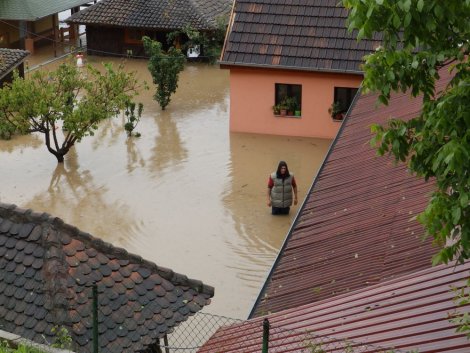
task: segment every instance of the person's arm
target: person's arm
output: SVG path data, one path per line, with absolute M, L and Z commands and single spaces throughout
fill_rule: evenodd
M 292 182 L 292 186 L 294 193 L 294 205 L 297 205 L 298 201 L 297 185 L 296 182 L 295 178 L 293 176 Z
M 268 182 L 267 195 L 267 206 L 270 207 L 271 207 L 272 204 L 271 199 L 271 192 L 272 188 L 274 185 L 274 183 L 270 175 Z

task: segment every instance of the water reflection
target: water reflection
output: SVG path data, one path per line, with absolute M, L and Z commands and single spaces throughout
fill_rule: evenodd
M 131 217 L 130 207 L 125 204 L 114 204 L 107 201 L 105 196 L 108 190 L 105 186 L 97 187 L 89 170 L 81 170 L 78 163 L 76 150 L 72 148 L 67 155 L 65 163 L 57 165 L 53 171 L 47 189 L 37 194 L 27 203 L 26 207 L 38 210 L 45 210 L 54 215 L 60 215 L 68 223 L 74 225 L 82 225 L 86 222 L 86 229 L 81 230 L 92 231 L 94 236 L 100 237 L 105 234 L 106 240 L 111 242 L 125 238 L 131 234 L 135 234 L 140 230 L 137 224 Z M 113 232 L 108 231 L 113 228 Z
M 0 152 L 5 152 L 10 154 L 13 153 L 18 153 L 18 151 L 22 152 L 25 149 L 29 148 L 36 149 L 41 147 L 45 149 L 44 141 L 42 139 L 42 135 L 34 134 L 29 135 L 24 135 L 14 136 L 9 140 L 4 140 L 0 139 Z
M 223 196 L 224 205 L 230 213 L 239 238 L 226 238 L 227 246 L 231 248 L 235 255 L 234 263 L 229 266 L 236 270 L 245 281 L 251 286 L 258 287 L 260 282 L 266 275 L 266 268 L 274 259 L 285 235 L 293 220 L 300 206 L 292 206 L 290 216 L 272 216 L 266 202 L 267 183 L 269 174 L 277 167 L 279 160 L 287 160 L 290 170 L 294 172 L 299 186 L 299 200 L 303 200 L 309 188 L 313 175 L 315 175 L 330 144 L 329 140 L 284 137 L 249 134 L 231 133 L 230 138 L 230 182 Z
M 113 145 L 117 143 L 125 132 L 123 128 L 125 123 L 125 118 L 122 112 L 121 116 L 115 117 L 104 121 L 100 123 L 100 128 L 96 131 L 94 133 L 95 138 L 93 139 L 92 146 L 93 150 L 97 150 L 101 147 L 108 147 Z
M 158 127 L 158 133 L 155 138 L 155 144 L 152 150 L 152 157 L 150 161 L 151 169 L 152 172 L 158 172 L 177 165 L 187 159 L 188 152 L 184 145 L 179 133 L 176 122 L 174 120 L 171 111 L 163 111 L 155 117 L 155 121 Z
M 300 200 L 305 195 L 330 141 L 228 133 L 229 73 L 215 66 L 187 65 L 181 74 L 178 89 L 167 109 L 163 112 L 153 98 L 154 89 L 143 92 L 136 100 L 144 103 L 144 112 L 137 129 L 143 135 L 139 138 L 127 138 L 121 117 L 104 122 L 93 136 L 84 138 L 66 157 L 65 165 L 60 166 L 43 146 L 41 140 L 33 136 L 25 136 L 24 146 L 35 145 L 40 148 L 12 148 L 16 153 L 6 153 L 0 140 L 0 158 L 2 165 L 0 196 L 1 201 L 50 213 L 79 228 L 158 264 L 216 287 L 216 294 L 207 312 L 245 319 L 298 208 L 289 217 L 272 217 L 266 203 L 267 178 L 281 158 L 286 160 L 298 179 Z M 131 71 L 137 70 L 140 79 L 152 82 L 144 60 L 129 60 L 125 67 Z M 110 58 L 95 58 L 95 62 L 118 60 Z
M 143 159 L 141 151 L 138 148 L 136 144 L 136 140 L 134 137 L 130 137 L 126 140 L 127 162 L 127 170 L 130 174 L 131 173 L 137 168 L 141 168 L 145 167 L 146 163 L 144 157 Z

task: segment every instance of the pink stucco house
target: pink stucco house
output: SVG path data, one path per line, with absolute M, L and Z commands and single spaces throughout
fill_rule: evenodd
M 364 40 L 358 43 L 354 33 L 348 33 L 346 28 L 347 10 L 339 5 L 337 0 L 320 0 L 316 1 L 298 0 L 265 0 L 261 2 L 254 0 L 235 0 L 234 6 L 220 63 L 221 67 L 230 70 L 231 103 L 230 108 L 230 130 L 234 132 L 243 132 L 307 137 L 334 138 L 342 120 L 342 115 L 346 113 L 361 83 L 363 76 L 361 69 L 362 58 L 380 44 L 380 40 Z M 329 110 L 336 101 L 339 113 L 333 117 Z M 281 108 L 287 108 L 285 116 Z

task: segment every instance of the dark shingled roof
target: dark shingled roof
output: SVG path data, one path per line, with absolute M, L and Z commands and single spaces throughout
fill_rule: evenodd
M 97 283 L 98 299 L 98 324 L 100 352 L 134 352 L 142 350 L 154 343 L 180 323 L 209 304 L 214 292 L 214 288 L 145 260 L 83 232 L 46 213 L 37 213 L 0 203 L 0 327 L 4 330 L 41 343 L 46 339 L 53 341 L 51 329 L 54 325 L 62 325 L 68 328 L 78 351 L 92 351 L 92 284 Z
M 230 12 L 231 4 L 231 0 L 121 0 L 103 0 L 98 3 L 73 15 L 66 22 L 89 25 L 138 28 L 147 29 L 152 29 L 171 30 L 180 29 L 188 24 L 198 30 L 208 30 L 216 28 L 216 18 L 222 15 L 226 15 Z
M 465 332 L 456 332 L 456 325 L 449 321 L 449 315 L 455 312 L 469 313 L 470 305 L 458 307 L 453 300 L 455 293 L 451 291 L 451 287 L 464 288 L 470 267 L 470 262 L 456 267 L 453 265 L 436 267 L 330 299 L 282 311 L 268 316 L 270 325 L 269 352 L 311 353 L 307 343 L 321 344 L 315 352 L 334 353 L 354 352 L 371 353 L 397 352 L 442 353 L 470 353 L 470 342 L 466 337 Z M 256 318 L 243 323 L 220 328 L 197 353 L 239 353 L 258 353 L 262 345 L 263 327 L 263 318 Z
M 25 58 L 29 55 L 29 52 L 27 51 L 16 49 L 12 49 L 0 48 L 0 80 L 14 69 L 23 62 Z
M 269 67 L 299 70 L 362 73 L 360 66 L 363 56 L 371 52 L 381 42 L 370 40 L 364 40 L 357 42 L 355 33 L 348 33 L 346 26 L 347 10 L 340 5 L 340 0 L 236 0 L 229 33 L 221 59 L 221 64 L 232 65 Z
M 431 180 L 427 182 L 410 174 L 404 164 L 395 165 L 392 158 L 378 156 L 369 143 L 372 137 L 370 126 L 374 123 L 384 123 L 391 117 L 406 119 L 416 116 L 420 113 L 422 105 L 421 97 L 413 99 L 408 92 L 393 94 L 388 106 L 377 106 L 377 94 L 361 95 L 353 105 L 352 111 L 343 124 L 325 160 L 282 248 L 251 314 L 257 316 L 325 299 L 343 293 L 368 286 L 430 267 L 432 257 L 438 250 L 432 243 L 432 236 L 423 241 L 424 230 L 414 217 L 425 209 L 430 195 L 435 186 Z M 446 66 L 440 71 L 441 79 L 436 83 L 437 91 L 441 91 L 451 79 Z

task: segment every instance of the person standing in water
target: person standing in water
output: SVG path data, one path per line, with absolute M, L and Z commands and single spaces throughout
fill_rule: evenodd
M 273 172 L 270 176 L 268 181 L 267 202 L 268 207 L 272 207 L 272 215 L 283 214 L 289 214 L 291 204 L 297 205 L 298 201 L 297 194 L 297 188 L 296 181 L 293 174 L 289 172 L 288 167 L 285 161 L 280 161 L 276 172 Z

